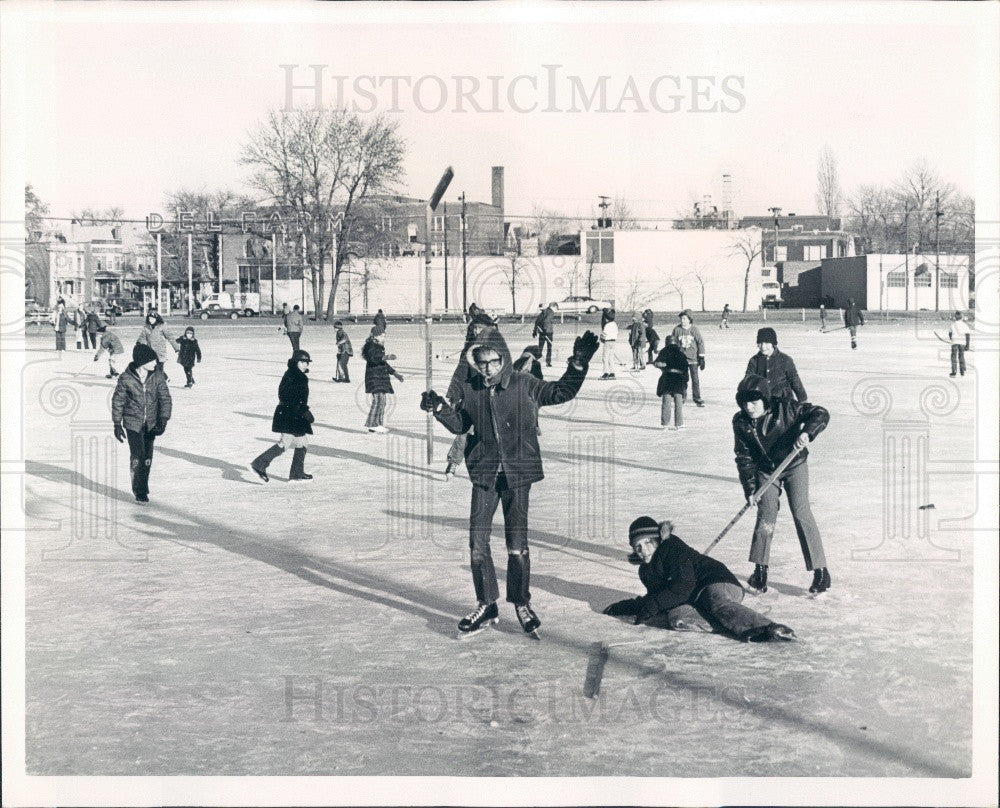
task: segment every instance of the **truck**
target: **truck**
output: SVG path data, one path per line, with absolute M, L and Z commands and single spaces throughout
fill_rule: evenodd
M 782 303 L 780 283 L 772 281 L 766 281 L 762 283 L 762 308 L 768 308 L 779 309 Z
M 251 317 L 260 314 L 260 293 L 238 293 L 222 292 L 211 294 L 201 302 L 201 308 L 195 311 L 194 315 L 204 320 L 213 317 L 228 317 L 233 320 L 241 316 Z

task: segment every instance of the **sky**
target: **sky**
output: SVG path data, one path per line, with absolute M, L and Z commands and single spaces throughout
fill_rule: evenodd
M 286 13 L 247 13 L 194 3 L 177 12 L 126 13 L 116 7 L 72 6 L 69 14 L 47 13 L 25 29 L 25 177 L 58 216 L 86 206 L 119 206 L 135 218 L 163 208 L 164 193 L 181 188 L 245 190 L 247 171 L 237 160 L 248 133 L 270 108 L 285 107 L 288 69 L 296 84 L 314 84 L 313 65 L 322 65 L 324 105 L 337 102 L 336 76 L 346 76 L 342 102 L 370 107 L 397 120 L 408 147 L 401 193 L 427 198 L 445 167 L 454 166 L 455 178 L 446 199 L 490 200 L 490 166 L 505 166 L 507 215 L 528 215 L 536 208 L 590 217 L 601 194 L 623 197 L 642 216 L 671 218 L 708 193 L 720 205 L 723 173 L 731 173 L 734 208 L 741 215 L 763 214 L 771 205 L 802 214 L 813 212 L 818 155 L 827 144 L 835 151 L 845 192 L 862 183 L 889 183 L 916 160 L 925 159 L 946 179 L 972 195 L 975 189 L 976 82 L 981 73 L 975 22 L 949 4 L 922 4 L 919 15 L 873 12 L 846 4 L 796 14 L 797 5 L 758 7 L 758 13 L 722 6 L 707 14 L 683 5 L 607 7 L 599 3 L 557 19 L 549 7 L 481 5 L 468 9 L 428 4 L 400 13 L 333 6 L 289 6 Z M 373 99 L 351 89 L 362 76 L 400 76 L 395 104 L 386 78 Z M 305 89 L 291 95 L 296 106 L 315 104 L 315 91 Z M 584 99 L 606 77 L 607 101 Z M 478 81 L 479 91 L 460 98 L 455 75 L 467 89 Z

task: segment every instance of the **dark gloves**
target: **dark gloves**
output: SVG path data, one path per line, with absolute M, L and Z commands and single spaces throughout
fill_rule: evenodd
M 125 429 L 121 423 L 114 423 L 114 436 L 120 443 L 125 441 L 126 435 Z
M 640 607 L 641 598 L 632 598 L 619 601 L 611 604 L 603 610 L 603 614 L 611 616 L 636 616 Z
M 635 620 L 636 625 L 642 624 L 655 615 L 660 610 L 655 599 L 649 595 L 645 596 L 637 599 L 638 602 Z
M 385 356 L 385 360 L 388 361 L 394 361 L 397 359 L 396 355 L 392 354 L 390 354 Z
M 166 421 L 162 421 L 158 420 L 155 425 L 153 429 L 149 431 L 149 434 L 156 436 L 161 436 L 165 433 L 166 425 Z
M 597 351 L 600 343 L 598 337 L 592 331 L 588 330 L 574 341 L 572 359 L 574 363 L 586 366 Z
M 302 417 L 306 422 L 307 424 L 311 424 L 315 422 L 315 418 L 310 409 L 307 406 L 302 413 Z
M 698 356 L 698 366 L 701 371 L 705 371 L 705 359 L 704 355 Z
M 432 389 L 421 394 L 420 408 L 425 411 L 432 412 L 436 411 L 445 404 L 445 399 Z

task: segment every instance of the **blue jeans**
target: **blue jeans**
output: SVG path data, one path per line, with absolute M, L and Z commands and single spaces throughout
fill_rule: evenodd
M 952 344 L 951 349 L 951 371 L 953 375 L 960 370 L 963 376 L 966 371 L 965 346 L 958 344 Z
M 498 504 L 502 504 L 506 545 L 508 553 L 506 600 L 517 604 L 530 602 L 529 578 L 530 568 L 527 540 L 527 530 L 530 484 L 513 488 L 507 487 L 505 475 L 501 474 L 492 488 L 473 485 L 470 519 L 471 570 L 477 601 L 488 604 L 494 602 L 500 597 L 490 544 L 492 523 Z
M 807 569 L 811 570 L 827 566 L 819 530 L 812 513 L 809 501 L 808 470 L 807 462 L 803 462 L 786 471 L 779 480 L 764 492 L 757 506 L 757 518 L 752 541 L 749 560 L 756 564 L 767 565 L 777 516 L 780 505 L 780 490 L 784 487 Z M 757 486 L 761 486 L 768 475 L 758 471 Z
M 646 621 L 644 625 L 677 630 L 712 631 L 717 628 L 739 637 L 749 630 L 769 625 L 772 621 L 759 613 L 743 605 L 744 591 L 740 586 L 730 583 L 715 583 L 707 586 L 700 592 L 693 604 L 686 603 L 660 613 Z

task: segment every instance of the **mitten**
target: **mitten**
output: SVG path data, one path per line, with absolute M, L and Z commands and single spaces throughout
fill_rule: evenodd
M 165 432 L 166 426 L 166 422 L 158 420 L 153 429 L 149 432 L 154 436 L 162 436 Z
M 637 599 L 638 603 L 636 613 L 635 622 L 637 625 L 645 622 L 652 617 L 658 612 L 658 608 L 655 599 L 648 595 Z
M 705 370 L 705 358 L 703 355 L 698 357 L 698 365 L 700 370 L 703 371 Z
M 603 614 L 611 616 L 635 616 L 638 611 L 640 598 L 631 598 L 615 602 L 611 604 L 603 610 Z
M 432 389 L 421 394 L 420 408 L 425 411 L 431 412 L 435 411 L 441 406 L 445 405 L 445 399 Z
M 586 366 L 596 352 L 600 343 L 596 334 L 588 330 L 583 335 L 576 338 L 573 346 L 572 361 L 578 364 Z
M 114 435 L 116 439 L 120 442 L 124 442 L 126 437 L 126 431 L 121 423 L 114 423 Z

